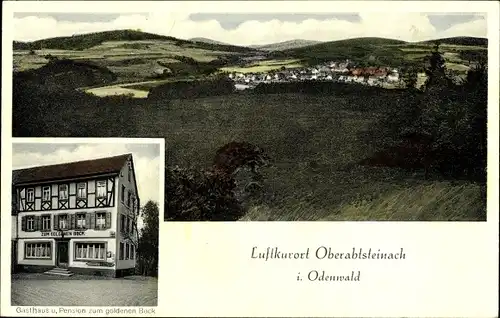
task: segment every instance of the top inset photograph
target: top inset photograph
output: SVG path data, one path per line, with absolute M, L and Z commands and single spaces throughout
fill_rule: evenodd
M 13 137 L 165 137 L 165 221 L 486 221 L 486 192 L 488 57 L 487 19 L 485 13 L 354 12 L 350 13 L 150 13 L 18 13 L 14 14 L 13 39 Z

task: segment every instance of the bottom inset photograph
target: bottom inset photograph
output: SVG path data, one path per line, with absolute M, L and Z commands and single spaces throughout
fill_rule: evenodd
M 163 199 L 160 189 L 163 167 L 164 146 L 162 139 L 79 139 L 78 143 L 63 139 L 35 142 L 18 139 L 12 142 L 12 183 L 11 306 L 158 306 L 158 246 L 160 203 Z

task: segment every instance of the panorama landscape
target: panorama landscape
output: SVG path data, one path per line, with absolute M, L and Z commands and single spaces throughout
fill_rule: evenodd
M 348 36 L 337 30 L 318 39 L 305 37 L 275 39 L 273 43 L 243 44 L 225 42 L 223 37 L 213 38 L 192 34 L 183 38 L 174 36 L 170 26 L 155 32 L 136 27 L 77 33 L 26 41 L 15 39 L 13 46 L 13 137 L 165 137 L 165 221 L 486 221 L 487 38 L 468 33 L 466 28 L 454 28 L 464 32 L 446 33 L 454 24 L 442 25 L 428 17 L 437 31 L 423 39 L 381 36 Z M 476 23 L 458 19 L 461 24 Z

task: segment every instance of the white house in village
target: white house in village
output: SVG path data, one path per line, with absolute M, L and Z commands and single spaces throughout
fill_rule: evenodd
M 140 204 L 132 155 L 127 154 L 119 156 L 22 169 L 13 171 L 12 234 L 13 266 L 22 271 L 44 272 L 50 274 L 69 276 L 75 273 L 103 275 L 117 277 L 132 272 L 136 264 L 137 229 L 136 224 Z
M 392 71 L 394 72 L 388 75 L 387 76 L 387 81 L 391 82 L 395 82 L 399 81 L 399 74 L 400 73 Z

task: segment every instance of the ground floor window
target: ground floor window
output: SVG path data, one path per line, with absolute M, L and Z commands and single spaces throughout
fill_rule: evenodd
M 123 242 L 120 242 L 119 258 L 121 260 L 125 259 L 124 258 L 125 249 L 124 244 Z
M 28 258 L 36 258 L 51 259 L 51 243 L 49 242 L 45 242 L 41 243 L 25 243 L 25 257 Z
M 75 259 L 88 260 L 104 260 L 106 257 L 105 243 L 85 243 L 75 243 Z

